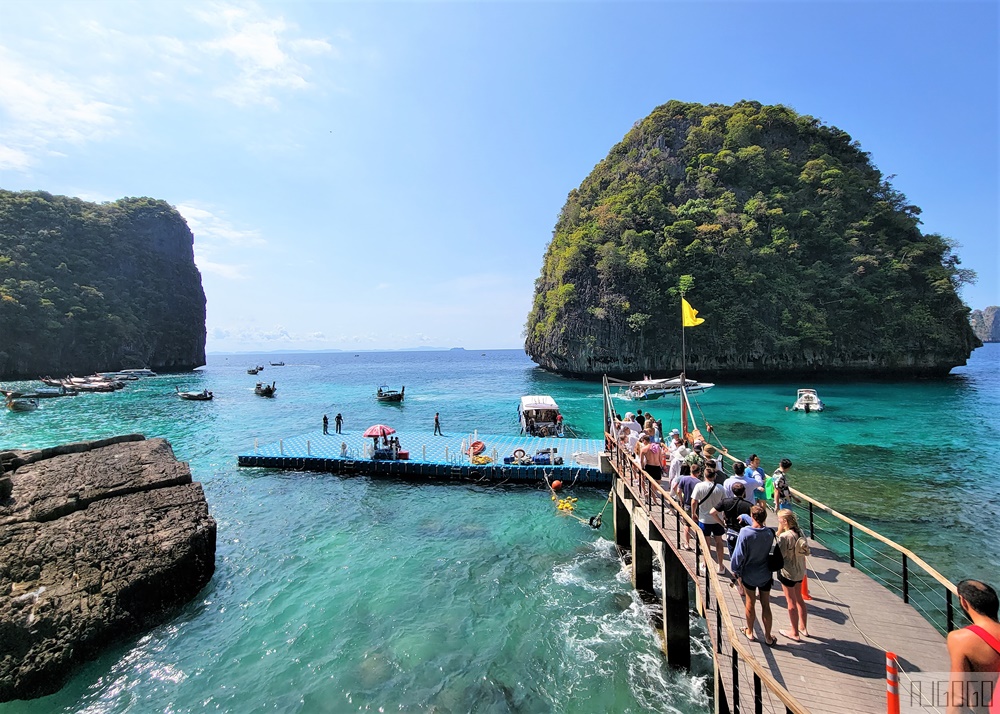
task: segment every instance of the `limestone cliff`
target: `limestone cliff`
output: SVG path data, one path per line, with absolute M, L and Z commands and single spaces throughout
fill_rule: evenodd
M 947 238 L 919 231 L 919 209 L 892 187 L 848 133 L 786 108 L 747 101 L 731 106 L 670 102 L 640 120 L 567 198 L 549 244 L 526 327 L 526 353 L 544 368 L 579 376 L 677 373 L 682 366 L 679 279 L 686 274 L 695 279 L 687 298 L 707 321 L 686 331 L 688 372 L 698 377 L 780 376 L 802 373 L 859 373 L 883 376 L 936 376 L 964 363 L 979 342 L 969 324 L 969 312 L 956 291 L 975 274 L 961 268 Z
M 970 322 L 977 337 L 983 342 L 1000 342 L 1000 319 L 998 319 L 998 313 L 1000 313 L 1000 307 L 996 306 L 990 306 L 982 310 L 974 310 L 970 317 Z
M 106 646 L 164 621 L 179 606 L 194 597 L 211 578 L 215 565 L 216 523 L 209 513 L 201 485 L 193 482 L 187 464 L 177 462 L 167 441 L 133 435 L 94 442 L 73 444 L 30 452 L 2 452 L 0 460 L 5 472 L 0 477 L 0 700 L 36 698 L 57 691 L 76 666 L 98 655 Z
M 42 192 L 12 192 L 0 190 L 0 322 L 4 332 L 0 350 L 0 378 L 36 377 L 41 374 L 85 373 L 133 367 L 173 370 L 191 369 L 205 363 L 205 296 L 193 255 L 193 237 L 181 214 L 164 202 L 146 198 L 127 198 L 102 205 Z

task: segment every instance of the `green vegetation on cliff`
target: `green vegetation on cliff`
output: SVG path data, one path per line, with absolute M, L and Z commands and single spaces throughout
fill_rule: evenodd
M 962 268 L 945 237 L 920 232 L 919 209 L 892 187 L 848 134 L 784 107 L 745 101 L 732 106 L 691 104 L 671 100 L 638 123 L 569 197 L 560 215 L 543 263 L 526 329 L 526 352 L 542 366 L 573 374 L 644 373 L 680 370 L 681 362 L 679 298 L 671 290 L 686 273 L 696 278 L 688 299 L 707 322 L 687 332 L 688 369 L 700 373 L 842 371 L 939 374 L 964 361 L 978 342 L 969 325 L 969 312 L 956 290 L 975 274 Z
M 148 366 L 166 369 L 192 368 L 204 364 L 205 332 L 205 300 L 200 274 L 193 262 L 193 238 L 182 216 L 166 202 L 145 198 L 126 198 L 111 203 L 97 204 L 41 192 L 12 192 L 0 190 L 0 376 L 11 377 Z

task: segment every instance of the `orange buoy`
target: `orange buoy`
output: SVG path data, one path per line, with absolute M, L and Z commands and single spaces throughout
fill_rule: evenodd
M 479 455 L 484 451 L 486 447 L 484 441 L 474 441 L 470 446 L 470 452 L 474 455 Z
M 562 482 L 559 480 L 557 480 L 552 482 L 551 486 L 553 490 L 557 490 L 558 489 L 562 486 Z

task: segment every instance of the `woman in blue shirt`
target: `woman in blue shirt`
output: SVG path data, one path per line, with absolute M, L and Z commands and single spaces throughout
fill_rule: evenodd
M 772 584 L 772 573 L 768 566 L 768 555 L 774 542 L 775 536 L 773 531 L 765 526 L 767 510 L 763 503 L 756 503 L 751 510 L 752 527 L 746 527 L 741 530 L 731 557 L 730 568 L 737 578 L 745 598 L 745 611 L 747 626 L 743 632 L 749 641 L 755 641 L 754 628 L 756 617 L 755 605 L 759 595 L 761 606 L 761 619 L 764 630 L 764 642 L 769 646 L 776 645 L 776 638 L 771 634 L 772 616 L 769 597 Z

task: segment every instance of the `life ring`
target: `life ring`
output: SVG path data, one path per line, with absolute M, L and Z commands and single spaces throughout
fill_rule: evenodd
M 470 446 L 470 452 L 474 455 L 479 455 L 485 450 L 486 446 L 483 441 L 474 441 Z
M 519 448 L 513 451 L 513 457 L 519 460 L 525 457 L 526 453 L 523 449 Z

